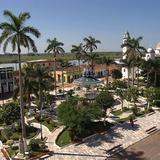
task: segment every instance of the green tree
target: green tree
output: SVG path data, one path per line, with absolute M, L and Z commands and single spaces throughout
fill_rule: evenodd
M 132 38 L 128 39 L 126 43 L 121 45 L 123 47 L 128 47 L 128 49 L 126 53 L 127 61 L 132 61 L 132 85 L 134 85 L 134 76 L 135 70 L 134 72 L 135 67 L 135 63 L 136 63 L 137 56 L 142 57 L 143 53 L 147 51 L 146 50 L 143 46 L 140 46 L 140 42 L 142 39 L 142 37 L 137 37 L 139 38 Z
M 126 95 L 127 99 L 127 100 L 132 101 L 136 107 L 135 103 L 136 103 L 139 96 L 139 91 L 137 87 L 131 87 L 127 89 L 127 97 Z
M 93 72 L 94 72 L 94 61 L 98 58 L 98 54 L 93 52 L 93 51 L 97 49 L 97 44 L 98 44 L 102 43 L 98 40 L 97 40 L 91 36 L 87 37 L 89 38 L 85 38 L 83 39 L 85 43 L 84 48 L 85 51 L 89 51 L 89 53 L 86 52 L 86 54 L 84 54 L 84 59 L 90 62 L 91 67 Z
M 56 67 L 57 69 L 56 64 L 56 58 L 58 54 L 64 54 L 65 52 L 63 48 L 62 47 L 64 44 L 61 42 L 57 41 L 57 39 L 55 38 L 52 40 L 48 39 L 47 41 L 48 45 L 45 51 L 45 52 L 49 53 L 53 53 L 54 57 L 54 76 L 55 90 L 55 96 L 57 96 L 57 92 L 56 79 Z
M 78 61 L 79 71 L 79 75 L 81 75 L 80 61 L 80 59 L 81 61 L 83 57 L 85 52 L 83 48 L 83 44 L 81 42 L 80 44 L 76 46 L 77 45 L 72 45 L 71 53 L 74 53 L 76 57 L 76 58 Z
M 103 56 L 102 59 L 102 63 L 104 63 L 106 67 L 106 85 L 108 85 L 109 79 L 109 67 L 113 62 L 113 60 L 109 57 Z
M 40 34 L 40 32 L 36 29 L 32 27 L 28 26 L 25 26 L 25 22 L 30 18 L 30 14 L 27 12 L 20 13 L 18 16 L 15 16 L 14 14 L 7 10 L 5 10 L 3 14 L 7 18 L 7 22 L 4 22 L 0 23 L 0 29 L 2 29 L 2 32 L 0 38 L 0 44 L 4 43 L 3 44 L 3 51 L 5 52 L 7 47 L 10 42 L 12 49 L 13 53 L 17 48 L 18 53 L 19 71 L 19 77 L 20 95 L 20 102 L 21 116 L 22 134 L 23 142 L 25 151 L 28 148 L 25 146 L 26 142 L 26 131 L 24 123 L 23 99 L 22 86 L 21 66 L 21 57 L 20 55 L 21 51 L 21 47 L 24 47 L 28 49 L 29 50 L 30 48 L 33 52 L 37 52 L 37 49 L 33 40 L 28 34 L 34 35 L 35 37 L 39 38 Z M 24 151 L 23 154 L 25 154 Z
M 100 118 L 101 114 L 100 108 L 92 105 L 91 105 L 84 101 L 84 99 L 81 99 L 73 97 L 71 98 L 69 98 L 69 100 L 65 102 L 61 103 L 61 104 L 57 109 L 58 113 L 58 117 L 61 122 L 69 129 L 71 138 L 72 140 L 81 138 L 85 136 L 89 132 L 88 127 L 89 124 L 90 126 L 91 121 L 96 119 Z
M 122 74 L 120 70 L 115 69 L 113 70 L 112 71 L 112 78 L 114 79 L 118 79 L 122 78 Z
M 18 121 L 19 119 L 20 121 L 20 108 L 18 104 L 19 103 L 12 103 L 14 102 L 6 104 L 3 106 L 2 114 L 2 118 L 3 122 L 7 124 L 7 125 L 11 125 L 13 123 Z
M 33 77 L 36 81 L 38 85 L 37 84 L 38 90 L 38 94 L 39 98 L 38 96 L 39 104 L 39 108 L 40 110 L 42 106 L 42 102 L 44 102 L 44 92 L 47 91 L 51 90 L 53 87 L 53 81 L 54 83 L 53 79 L 49 73 L 49 72 L 48 68 L 44 67 L 45 66 L 36 65 L 34 68 L 34 77 Z
M 148 89 L 144 90 L 144 95 L 147 99 L 148 109 L 150 108 L 150 103 L 152 103 L 155 97 L 155 89 L 153 87 L 149 87 L 151 88 L 146 88 Z
M 157 84 L 157 80 L 158 74 L 160 71 L 160 60 L 158 59 L 156 59 L 152 61 L 152 71 L 154 74 L 154 85 L 156 88 Z
M 126 67 L 128 72 L 127 83 L 128 89 L 130 85 L 130 79 L 131 69 L 132 63 L 132 59 L 124 59 L 120 61 L 122 62 L 124 67 Z
M 104 125 L 106 125 L 106 118 L 107 116 L 106 115 L 107 109 L 111 108 L 113 105 L 114 101 L 113 97 L 109 92 L 105 91 L 101 91 L 100 93 L 96 98 L 96 103 L 101 109 L 102 107 L 104 119 Z
M 116 89 L 116 94 L 120 97 L 118 98 L 121 102 L 121 108 L 123 112 L 123 108 L 124 100 L 126 96 L 126 91 L 123 89 L 124 90 L 120 89 Z
M 33 65 L 27 64 L 29 65 L 24 65 L 22 69 L 22 73 L 23 81 L 22 80 L 23 87 L 22 87 L 24 95 L 23 93 L 23 100 L 24 102 L 26 98 L 26 102 L 28 103 L 28 108 L 32 107 L 31 106 L 31 94 L 33 94 L 37 95 L 37 91 L 38 92 L 36 85 L 37 87 L 37 82 L 36 82 L 34 78 L 33 80 L 34 69 Z M 14 90 L 13 99 L 17 99 L 17 97 L 19 94 L 19 85 L 15 83 Z
M 71 64 L 67 61 L 63 61 L 65 60 L 60 59 L 60 63 L 62 74 L 62 86 L 63 96 L 64 94 L 64 68 L 67 67 L 71 66 Z

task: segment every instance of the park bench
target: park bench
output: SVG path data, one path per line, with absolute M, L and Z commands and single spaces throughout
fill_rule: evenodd
M 155 126 L 151 127 L 151 128 L 146 130 L 147 134 L 150 134 L 156 132 L 158 129 L 157 130 L 156 126 Z
M 148 116 L 150 116 L 156 113 L 154 111 L 148 114 Z
M 111 156 L 120 151 L 123 149 L 122 144 L 118 144 L 120 145 L 115 146 L 112 148 L 108 150 L 106 150 L 106 154 L 109 156 Z

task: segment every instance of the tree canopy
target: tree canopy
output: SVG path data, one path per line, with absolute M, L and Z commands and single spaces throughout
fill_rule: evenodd
M 3 106 L 2 113 L 2 118 L 3 122 L 7 124 L 8 125 L 9 125 L 19 120 L 20 120 L 20 108 L 18 104 L 19 103 L 12 103 L 14 102 L 6 104 Z
M 61 122 L 67 127 L 68 127 L 70 131 L 71 137 L 73 139 L 80 137 L 84 137 L 83 136 L 90 131 L 88 129 L 87 127 L 90 123 L 92 120 L 100 118 L 101 114 L 101 110 L 97 107 L 86 102 L 84 99 L 72 97 L 67 101 L 62 103 L 58 108 L 58 117 Z

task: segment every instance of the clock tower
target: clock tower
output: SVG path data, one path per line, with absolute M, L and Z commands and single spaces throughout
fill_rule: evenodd
M 126 44 L 128 39 L 130 39 L 130 37 L 129 32 L 125 32 L 123 38 L 123 43 L 121 44 Z M 126 55 L 127 56 L 125 53 L 127 52 L 128 48 L 129 47 L 125 46 L 122 48 L 122 59 L 126 59 Z

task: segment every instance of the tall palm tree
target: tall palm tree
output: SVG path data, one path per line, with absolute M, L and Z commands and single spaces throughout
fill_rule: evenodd
M 26 99 L 26 101 L 28 104 L 28 108 L 32 107 L 31 106 L 31 95 L 32 93 L 36 95 L 37 95 L 37 86 L 36 88 L 37 83 L 36 82 L 33 78 L 33 72 L 34 70 L 33 65 L 27 65 L 23 66 L 22 70 L 22 74 L 23 80 L 22 82 L 23 86 L 22 84 L 23 88 L 22 86 L 23 92 L 23 99 Z M 18 87 L 20 86 L 15 83 L 14 89 L 14 93 L 13 97 L 16 99 L 19 94 L 20 88 Z
M 154 85 L 156 88 L 157 84 L 157 77 L 159 76 L 157 76 L 160 71 L 160 60 L 158 59 L 156 59 L 151 62 L 153 62 L 152 65 L 152 72 L 154 72 Z
M 34 74 L 33 78 L 35 79 L 38 84 L 38 91 L 39 95 L 38 93 L 39 105 L 39 109 L 41 109 L 42 105 L 42 101 L 44 100 L 42 100 L 44 96 L 44 92 L 47 91 L 51 90 L 52 87 L 53 89 L 53 80 L 52 76 L 49 73 L 49 72 L 48 68 L 44 67 L 45 66 L 35 65 L 34 70 Z
M 117 99 L 121 101 L 121 109 L 123 112 L 124 104 L 124 100 L 126 96 L 126 91 L 121 89 L 116 89 L 115 91 L 118 96 L 120 97 Z
M 67 61 L 62 60 L 64 59 L 60 59 L 60 63 L 62 74 L 62 86 L 63 96 L 64 94 L 64 68 L 67 67 L 71 66 L 71 64 Z
M 5 52 L 7 47 L 10 42 L 12 49 L 13 53 L 17 48 L 18 53 L 19 71 L 19 77 L 20 95 L 20 100 L 21 118 L 22 133 L 23 149 L 23 154 L 25 154 L 24 150 L 25 151 L 27 150 L 26 139 L 26 135 L 24 118 L 24 114 L 23 99 L 22 86 L 21 67 L 21 57 L 20 55 L 21 51 L 21 47 L 24 47 L 28 49 L 29 50 L 30 48 L 33 52 L 37 52 L 37 49 L 33 40 L 28 34 L 30 34 L 38 38 L 40 37 L 40 32 L 36 29 L 30 26 L 25 26 L 25 24 L 26 20 L 30 18 L 30 14 L 27 12 L 20 13 L 18 16 L 15 16 L 14 14 L 7 10 L 5 10 L 3 14 L 7 18 L 7 22 L 4 22 L 0 23 L 0 29 L 2 29 L 2 32 L 0 38 L 0 44 L 4 43 L 3 44 L 3 51 Z
M 140 46 L 140 41 L 144 38 L 140 37 L 137 37 L 139 38 L 134 38 L 128 39 L 126 43 L 121 45 L 121 47 L 128 47 L 128 49 L 126 53 L 127 57 L 126 55 L 128 61 L 131 61 L 132 59 L 132 85 L 134 85 L 134 73 L 135 65 L 137 57 L 137 56 L 142 57 L 143 53 L 147 51 L 146 50 L 143 46 Z
M 141 58 L 143 57 L 138 56 L 137 55 L 135 64 L 137 68 L 137 85 L 139 88 L 139 77 L 140 73 L 138 72 L 140 72 L 140 68 L 144 62 L 145 60 Z
M 106 67 L 106 85 L 108 85 L 109 79 L 109 65 L 113 63 L 113 60 L 109 57 L 104 56 L 103 55 L 102 60 Z
M 55 84 L 55 87 L 54 85 L 55 89 L 55 96 L 57 96 L 57 90 L 56 83 L 57 85 L 56 80 L 56 60 L 57 54 L 64 54 L 65 52 L 63 48 L 62 47 L 64 44 L 61 42 L 57 41 L 57 39 L 55 38 L 52 40 L 48 39 L 47 41 L 48 45 L 45 51 L 45 52 L 49 53 L 53 53 L 54 55 L 54 76 L 55 82 L 54 80 Z
M 84 48 L 85 51 L 89 51 L 89 53 L 87 53 L 83 56 L 87 59 L 86 60 L 90 61 L 91 65 L 90 63 L 92 70 L 93 73 L 94 71 L 94 63 L 95 59 L 99 56 L 98 55 L 97 53 L 93 53 L 93 51 L 97 49 L 97 44 L 99 44 L 102 42 L 98 40 L 97 40 L 91 36 L 87 37 L 89 38 L 85 38 L 83 39 L 85 43 Z
M 71 53 L 74 53 L 76 57 L 76 58 L 78 61 L 79 71 L 79 75 L 81 75 L 80 62 L 81 58 L 82 59 L 85 52 L 83 48 L 83 44 L 81 42 L 80 44 L 76 46 L 77 45 L 72 45 Z
M 120 61 L 124 62 L 123 63 L 123 67 L 124 65 L 126 67 L 128 71 L 128 75 L 127 80 L 128 82 L 127 83 L 128 89 L 130 85 L 130 79 L 131 69 L 132 63 L 132 59 L 124 59 Z
M 150 78 L 150 74 L 152 73 L 153 60 L 150 59 L 147 61 L 144 60 L 142 61 L 141 66 L 140 66 L 142 70 L 142 71 L 144 71 L 142 72 L 144 76 L 146 76 L 147 79 L 147 86 L 149 85 L 149 78 Z M 144 73 L 143 72 L 144 72 Z

